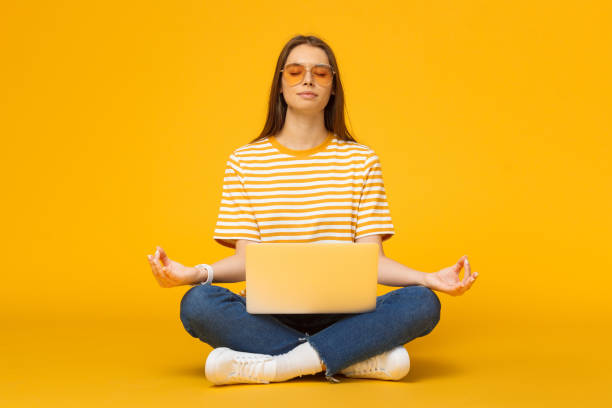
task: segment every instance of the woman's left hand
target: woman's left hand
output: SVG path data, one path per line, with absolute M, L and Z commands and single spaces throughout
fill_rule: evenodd
M 471 268 L 467 259 L 467 255 L 463 255 L 455 265 L 441 269 L 437 272 L 425 274 L 425 286 L 431 289 L 443 292 L 453 296 L 457 296 L 462 294 L 470 288 L 478 276 L 478 272 L 471 273 Z M 465 267 L 464 277 L 462 281 L 458 278 L 462 267 Z

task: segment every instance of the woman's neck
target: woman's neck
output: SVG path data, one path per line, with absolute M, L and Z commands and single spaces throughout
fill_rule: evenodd
M 324 113 L 321 111 L 314 115 L 295 111 L 288 109 L 286 115 L 284 124 L 282 130 L 275 136 L 278 141 L 288 148 L 296 150 L 305 150 L 313 148 L 324 142 L 327 137 L 328 132 L 324 124 Z

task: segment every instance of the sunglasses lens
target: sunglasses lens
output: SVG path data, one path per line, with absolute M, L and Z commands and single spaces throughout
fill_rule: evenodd
M 291 86 L 295 85 L 302 81 L 305 72 L 305 68 L 301 65 L 297 64 L 291 64 L 286 66 L 283 72 L 283 75 L 288 84 Z
M 323 86 L 327 86 L 331 84 L 332 80 L 332 72 L 330 68 L 325 66 L 315 66 L 312 70 L 312 74 L 314 78 L 319 84 Z

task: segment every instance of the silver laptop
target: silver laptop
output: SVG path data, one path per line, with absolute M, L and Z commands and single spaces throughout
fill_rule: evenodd
M 253 244 L 245 246 L 246 266 L 246 304 L 247 312 L 253 314 L 303 314 L 326 313 L 361 313 L 375 310 L 377 293 L 379 247 L 378 243 L 263 243 Z

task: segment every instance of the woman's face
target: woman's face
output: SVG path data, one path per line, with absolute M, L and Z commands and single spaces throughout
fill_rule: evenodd
M 307 69 L 302 81 L 294 86 L 289 85 L 284 77 L 282 77 L 282 93 L 289 109 L 310 113 L 317 113 L 323 111 L 329 100 L 331 94 L 333 82 L 327 86 L 322 86 L 314 80 L 311 70 Z M 323 49 L 306 44 L 302 44 L 293 48 L 288 56 L 285 66 L 292 63 L 300 63 L 305 64 L 307 68 L 311 68 L 317 64 L 326 64 L 330 65 L 327 55 Z M 311 98 L 299 94 L 306 92 L 311 92 L 316 95 Z

